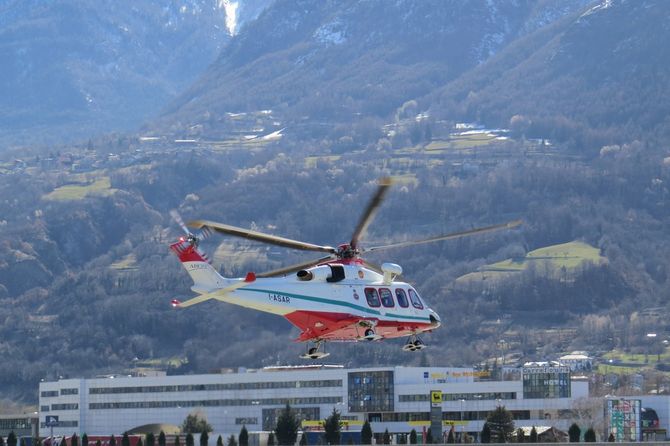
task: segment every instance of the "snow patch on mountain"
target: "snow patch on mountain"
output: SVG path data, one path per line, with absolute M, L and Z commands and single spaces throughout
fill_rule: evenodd
M 226 27 L 230 35 L 233 36 L 236 34 L 237 28 L 237 13 L 239 6 L 239 1 L 225 0 L 219 0 L 219 7 L 225 9 L 226 20 Z
M 328 45 L 337 45 L 346 42 L 346 28 L 344 24 L 338 20 L 331 22 L 323 25 L 316 30 L 313 35 L 318 42 Z

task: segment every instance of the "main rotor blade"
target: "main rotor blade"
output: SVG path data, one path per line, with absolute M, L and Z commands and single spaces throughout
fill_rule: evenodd
M 258 274 L 256 274 L 256 277 L 263 278 L 279 276 L 285 275 L 292 272 L 301 270 L 318 264 L 328 260 L 334 259 L 333 255 L 329 255 L 318 259 L 300 263 L 285 267 Z
M 388 190 L 392 183 L 392 179 L 388 177 L 380 179 L 378 188 L 361 217 L 351 239 L 350 245 L 353 249 L 357 248 L 360 238 L 364 235 L 367 228 L 372 221 Z
M 172 219 L 178 224 L 185 234 L 190 234 L 190 232 L 184 223 L 184 222 L 179 213 L 176 209 L 171 209 L 169 213 Z
M 459 238 L 476 234 L 491 232 L 504 229 L 509 229 L 514 228 L 522 224 L 522 220 L 516 220 L 510 222 L 464 231 L 442 235 L 420 240 L 402 242 L 386 245 L 367 248 L 362 251 L 366 252 L 377 251 L 387 249 L 411 246 L 439 241 Z
M 205 228 L 222 233 L 269 244 L 301 250 L 322 252 L 335 253 L 336 249 L 332 247 L 312 244 L 272 235 L 220 223 L 204 220 L 196 220 L 188 222 L 189 227 L 201 229 Z

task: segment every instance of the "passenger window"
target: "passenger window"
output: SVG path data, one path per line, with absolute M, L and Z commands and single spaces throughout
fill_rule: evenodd
M 403 308 L 408 308 L 409 304 L 405 291 L 402 289 L 396 289 L 395 292 L 397 301 L 398 301 L 399 306 Z
M 409 295 L 413 306 L 418 309 L 423 309 L 423 305 L 418 295 L 413 289 L 409 289 Z
M 368 304 L 371 307 L 378 307 L 380 306 L 380 302 L 377 290 L 373 288 L 365 288 L 365 293 Z
M 380 288 L 379 293 L 381 298 L 381 302 L 384 307 L 394 307 L 395 305 L 393 298 L 393 296 L 390 290 L 386 288 Z

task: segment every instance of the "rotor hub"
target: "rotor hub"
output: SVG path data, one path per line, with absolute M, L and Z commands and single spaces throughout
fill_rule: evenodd
M 361 253 L 358 249 L 353 247 L 349 244 L 342 244 L 338 246 L 336 254 L 339 259 L 346 259 L 344 260 L 356 258 Z

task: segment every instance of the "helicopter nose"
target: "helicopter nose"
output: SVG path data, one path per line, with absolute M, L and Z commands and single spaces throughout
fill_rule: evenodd
M 431 309 L 429 311 L 429 317 L 432 325 L 436 328 L 440 326 L 441 324 L 441 320 L 439 316 L 436 312 Z

